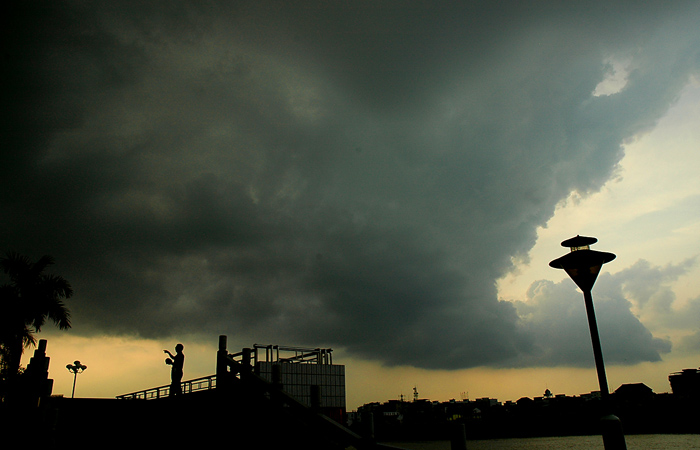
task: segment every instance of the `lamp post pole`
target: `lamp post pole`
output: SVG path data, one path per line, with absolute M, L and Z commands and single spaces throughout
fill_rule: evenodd
M 602 265 L 615 259 L 615 254 L 590 250 L 590 245 L 597 242 L 597 238 L 578 236 L 564 241 L 560 245 L 571 248 L 571 252 L 550 262 L 550 267 L 564 269 L 572 279 L 583 292 L 598 379 L 600 388 L 603 413 L 601 421 L 604 446 L 606 450 L 626 450 L 626 444 L 620 421 L 612 412 L 610 397 L 595 313 L 591 292 Z
M 589 327 L 590 331 L 595 363 L 601 394 L 603 401 L 608 402 L 609 391 L 606 374 L 604 366 L 602 351 L 594 308 L 592 298 L 591 291 L 589 290 L 583 292 Z
M 74 380 L 73 385 L 72 394 L 71 398 L 74 398 L 75 389 L 77 378 L 77 374 L 82 373 L 86 368 L 87 370 L 87 366 L 82 364 L 78 361 L 76 360 L 73 365 L 69 364 L 66 367 L 70 372 L 74 374 Z

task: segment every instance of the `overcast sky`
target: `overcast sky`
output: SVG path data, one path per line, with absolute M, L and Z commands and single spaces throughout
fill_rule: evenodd
M 581 295 L 562 273 L 528 280 L 519 297 L 499 293 L 499 281 L 526 267 L 541 233 L 562 205 L 594 198 L 620 175 L 626 148 L 654 129 L 697 78 L 700 70 L 700 6 L 696 1 L 620 2 L 430 2 L 119 2 L 13 2 L 3 20 L 3 146 L 0 158 L 0 249 L 18 251 L 35 259 L 49 253 L 58 261 L 52 269 L 72 282 L 76 295 L 69 301 L 75 337 L 128 336 L 156 340 L 200 339 L 214 342 L 221 333 L 237 341 L 333 347 L 358 360 L 433 370 L 475 368 L 591 367 L 593 363 Z M 625 260 L 599 278 L 594 294 L 608 363 L 626 365 L 658 362 L 676 350 L 700 354 L 700 290 L 678 307 L 671 285 L 697 267 L 693 252 L 668 261 Z M 663 205 L 697 222 L 698 195 Z M 571 228 L 552 238 L 556 258 L 565 252 L 558 242 L 589 230 Z M 624 226 L 625 199 L 607 204 Z M 600 237 L 599 250 L 616 252 L 623 245 Z M 653 235 L 659 226 L 614 235 Z M 588 224 L 608 220 L 603 216 L 586 218 Z

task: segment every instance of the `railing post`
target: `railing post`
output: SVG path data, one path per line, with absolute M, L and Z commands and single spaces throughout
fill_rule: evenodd
M 251 354 L 252 352 L 250 348 L 244 348 L 242 351 L 242 358 L 241 362 L 242 366 L 242 376 L 244 372 L 247 375 L 251 373 L 252 366 L 251 365 Z
M 228 355 L 227 348 L 227 336 L 223 335 L 219 335 L 219 345 L 217 353 L 216 368 L 217 388 L 224 389 L 228 386 L 228 368 L 227 361 Z
M 459 422 L 453 424 L 451 428 L 451 443 L 450 450 L 467 450 L 466 431 L 466 427 L 464 423 Z

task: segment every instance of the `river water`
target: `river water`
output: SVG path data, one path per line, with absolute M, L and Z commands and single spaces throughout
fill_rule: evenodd
M 573 436 L 571 437 L 555 437 L 514 439 L 472 440 L 467 441 L 467 450 L 591 450 L 604 449 L 602 436 Z M 696 434 L 688 435 L 633 435 L 625 436 L 627 450 L 681 450 L 700 449 L 700 435 Z M 450 450 L 450 441 L 431 441 L 433 442 L 387 443 L 403 449 L 410 450 Z

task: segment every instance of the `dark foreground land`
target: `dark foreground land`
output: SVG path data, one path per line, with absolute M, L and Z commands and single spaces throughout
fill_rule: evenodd
M 61 448 L 69 446 L 79 448 L 102 448 L 106 445 L 133 448 L 160 448 L 164 445 L 175 448 L 199 448 L 225 445 L 229 447 L 247 448 L 252 440 L 259 449 L 295 448 L 336 450 L 353 447 L 359 450 L 382 448 L 373 440 L 367 442 L 322 414 L 273 401 L 274 395 L 266 397 L 257 392 L 234 390 L 224 394 L 221 390 L 216 389 L 154 400 L 132 399 L 74 399 L 58 397 L 43 398 L 39 407 L 10 407 L 0 404 L 0 422 L 9 445 L 3 448 L 17 448 L 27 446 L 34 448 Z
M 272 407 L 267 401 L 249 402 L 236 396 L 223 396 L 212 390 L 172 398 L 149 400 L 44 398 L 40 407 L 19 409 L 0 405 L 1 421 L 10 448 L 20 445 L 38 448 L 44 447 L 121 445 L 139 448 L 158 445 L 175 445 L 179 448 L 219 445 L 222 441 L 234 446 L 244 446 L 253 437 L 259 448 L 284 448 L 293 445 L 311 449 L 320 448 L 337 449 L 350 447 L 339 441 L 289 408 Z M 598 403 L 574 398 L 564 398 L 543 402 L 527 401 L 509 405 L 483 405 L 477 409 L 472 402 L 401 402 L 390 405 L 395 411 L 386 411 L 390 404 L 367 406 L 349 426 L 350 430 L 375 442 L 447 441 L 453 438 L 458 425 L 463 424 L 468 439 L 523 438 L 549 436 L 595 435 L 600 433 Z M 616 413 L 622 421 L 625 434 L 700 434 L 700 411 L 696 402 L 665 396 L 656 396 L 644 402 L 617 402 Z M 373 418 L 373 429 L 367 427 Z
M 241 420 L 238 414 L 232 414 L 214 395 L 207 399 L 192 394 L 181 398 L 165 399 L 157 401 L 50 397 L 43 399 L 40 406 L 35 408 L 25 408 L 5 407 L 2 412 L 2 420 L 14 436 L 16 444 L 32 444 L 32 448 L 49 448 L 69 446 L 98 448 L 108 445 L 126 445 L 139 448 L 159 444 L 177 444 L 177 448 L 184 448 L 188 445 L 215 443 L 228 433 L 219 414 L 227 412 L 232 421 Z
M 79 448 L 103 448 L 107 445 L 125 448 L 200 448 L 224 445 L 235 448 L 247 448 L 252 438 L 259 449 L 295 447 L 309 449 L 342 449 L 348 446 L 332 431 L 287 408 L 270 407 L 267 402 L 256 402 L 257 406 L 247 402 L 245 408 L 212 390 L 184 395 L 178 398 L 167 398 L 155 400 L 88 399 L 48 398 L 41 407 L 30 410 L 4 410 L 2 419 L 3 429 L 7 423 L 12 445 L 3 448 L 20 448 L 28 445 L 32 448 L 62 448 L 68 446 Z

